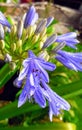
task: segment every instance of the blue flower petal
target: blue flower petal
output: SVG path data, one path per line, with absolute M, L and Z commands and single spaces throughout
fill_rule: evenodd
M 56 66 L 52 63 L 44 61 L 39 61 L 39 63 L 43 68 L 47 70 L 52 71 L 56 69 Z
M 71 33 L 67 33 L 62 35 L 57 36 L 56 42 L 61 42 L 59 43 L 63 42 L 67 43 L 65 44 L 71 47 L 72 48 L 77 49 L 75 45 L 80 42 L 75 38 L 77 37 L 77 33 L 73 32 L 69 32 Z
M 56 53 L 59 54 L 55 56 L 55 58 L 67 67 L 76 71 L 82 71 L 82 63 L 81 65 L 82 59 L 82 53 L 71 53 L 64 51 L 60 50 Z
M 25 86 L 22 91 L 21 95 L 19 97 L 18 103 L 18 107 L 22 106 L 26 101 L 27 99 L 27 91 L 26 86 Z
M 36 88 L 36 90 L 34 94 L 34 98 L 36 103 L 38 103 L 43 109 L 46 105 L 46 101 L 40 89 L 41 88 Z

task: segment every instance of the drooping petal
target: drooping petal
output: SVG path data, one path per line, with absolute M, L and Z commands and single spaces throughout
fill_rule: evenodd
M 18 103 L 18 107 L 20 107 L 26 102 L 27 98 L 27 93 L 26 86 L 25 86 L 22 91 L 22 92 L 19 97 Z
M 52 90 L 51 90 L 47 84 L 42 80 L 41 84 L 42 82 L 41 86 L 42 84 L 42 88 L 44 88 L 43 93 L 46 99 L 48 100 L 49 104 L 49 115 L 51 122 L 52 120 L 53 115 L 58 115 L 59 114 L 61 109 L 64 110 L 69 110 L 70 108 L 70 107 L 69 103 L 62 98 L 58 95 Z
M 55 58 L 67 67 L 76 71 L 82 71 L 82 63 L 81 65 L 82 59 L 82 53 L 71 53 L 64 51 L 60 50 L 57 52 L 58 56 L 57 54 Z
M 40 89 L 38 88 L 36 88 L 34 95 L 35 102 L 38 103 L 43 109 L 46 105 L 46 101 Z
M 57 36 L 56 42 L 61 42 L 59 43 L 64 42 L 66 42 L 66 45 L 71 47 L 72 48 L 77 49 L 77 47 L 75 45 L 80 42 L 75 38 L 77 37 L 77 33 L 73 32 L 69 32 L 71 33 L 67 33 L 62 35 Z

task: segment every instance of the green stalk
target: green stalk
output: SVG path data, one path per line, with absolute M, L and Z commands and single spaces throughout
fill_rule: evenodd
M 17 67 L 15 70 L 11 70 L 9 64 L 5 64 L 0 70 L 0 88 L 4 86 L 11 77 L 16 73 L 17 69 Z

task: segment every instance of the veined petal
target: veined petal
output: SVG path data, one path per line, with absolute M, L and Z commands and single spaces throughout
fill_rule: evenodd
M 47 70 L 52 71 L 56 69 L 56 66 L 52 63 L 44 61 L 39 61 L 39 63 L 43 68 Z
M 22 106 L 26 101 L 27 99 L 27 94 L 26 87 L 24 87 L 20 96 L 19 97 L 18 103 L 18 107 Z
M 65 58 L 57 55 L 55 58 L 68 68 L 71 69 L 75 70 L 76 72 L 77 70 L 77 68 L 69 61 Z
M 60 50 L 56 53 L 58 54 L 55 58 L 58 60 L 67 67 L 76 71 L 79 71 L 77 70 L 82 71 L 82 63 L 81 65 L 82 58 L 82 54 L 81 53 L 77 54 L 78 53 L 74 54 L 76 53 L 71 53 Z M 79 55 L 79 56 L 78 57 L 78 55 Z
M 37 88 L 34 94 L 34 98 L 36 103 L 38 103 L 43 109 L 46 105 L 46 101 L 40 89 L 38 88 Z
M 59 40 L 60 39 L 70 39 L 68 38 L 72 39 L 70 38 L 76 38 L 77 37 L 77 33 L 73 32 L 71 32 L 61 35 L 57 36 Z

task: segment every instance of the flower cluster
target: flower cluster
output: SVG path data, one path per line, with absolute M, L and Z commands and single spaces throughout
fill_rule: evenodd
M 48 33 L 48 28 L 51 24 L 54 19 L 53 17 L 49 17 L 44 19 L 38 20 L 39 18 L 38 14 L 34 6 L 31 6 L 26 14 L 24 14 L 23 18 L 19 19 L 20 20 L 16 23 L 11 25 L 10 24 L 2 13 L 0 11 L 0 52 L 1 58 L 10 64 L 13 63 L 14 67 L 12 68 L 14 69 L 16 65 L 20 71 L 19 75 L 15 81 L 14 82 L 15 85 L 20 88 L 21 87 L 23 88 L 22 92 L 19 97 L 18 103 L 18 107 L 22 106 L 27 100 L 30 101 L 34 100 L 33 101 L 39 104 L 42 108 L 46 108 L 46 101 L 48 101 L 49 107 L 49 117 L 52 122 L 52 119 L 53 115 L 57 115 L 61 113 L 61 110 L 67 110 L 71 109 L 69 103 L 59 96 L 53 91 L 51 89 L 48 85 L 49 81 L 49 76 L 47 71 L 53 71 L 56 69 L 56 65 L 48 61 L 53 59 L 50 58 L 54 58 L 54 60 L 58 60 L 60 62 L 65 66 L 70 69 L 77 71 L 82 71 L 82 63 L 81 65 L 82 59 L 82 53 L 76 53 L 66 52 L 65 50 L 61 50 L 66 46 L 68 46 L 72 48 L 76 49 L 76 44 L 80 42 L 76 39 L 77 35 L 75 32 L 71 32 L 66 34 L 60 35 Z M 49 57 L 51 53 L 52 57 Z M 5 25 L 5 30 L 4 28 Z

